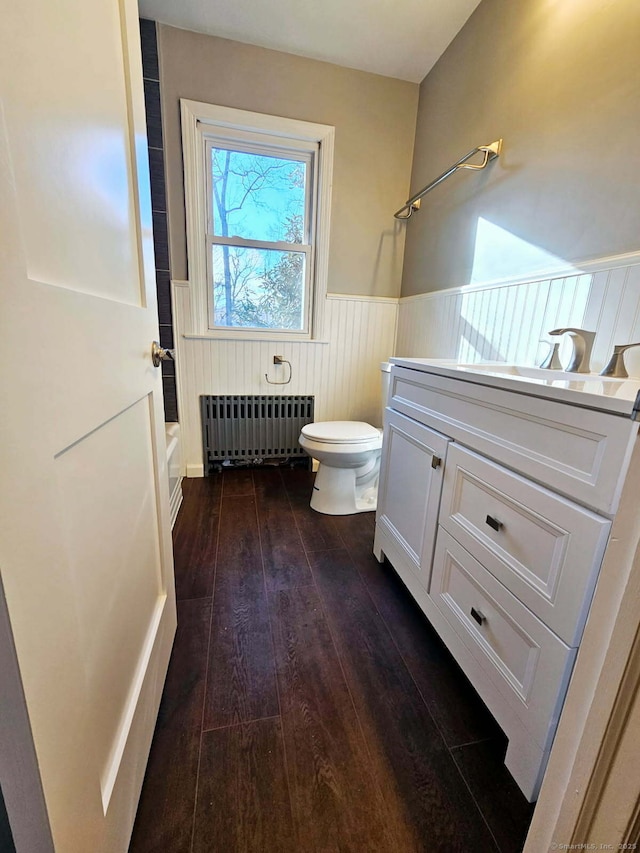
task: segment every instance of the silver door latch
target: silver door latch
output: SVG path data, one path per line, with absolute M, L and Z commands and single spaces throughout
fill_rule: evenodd
M 153 367 L 159 367 L 162 361 L 175 361 L 175 349 L 170 349 L 162 347 L 157 341 L 153 341 L 151 350 Z

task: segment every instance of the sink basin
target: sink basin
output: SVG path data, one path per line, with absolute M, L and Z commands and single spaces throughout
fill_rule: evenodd
M 539 367 L 515 365 L 499 362 L 489 363 L 459 364 L 458 368 L 471 372 L 478 372 L 512 376 L 546 381 L 581 382 L 620 382 L 620 378 L 610 377 L 604 377 L 594 373 L 582 374 L 558 370 L 544 369 Z

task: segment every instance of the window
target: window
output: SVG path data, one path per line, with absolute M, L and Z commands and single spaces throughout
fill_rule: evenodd
M 284 151 L 278 144 L 272 148 L 226 143 L 224 139 L 206 138 L 206 158 L 208 173 L 207 211 L 208 217 L 207 250 L 209 286 L 212 290 L 212 329 L 241 328 L 287 330 L 304 333 L 309 329 L 310 283 L 312 270 L 313 198 L 313 152 Z
M 192 289 L 193 334 L 226 338 L 317 339 L 321 334 L 322 309 L 326 292 L 328 234 L 333 138 L 332 127 L 186 101 L 181 102 L 182 111 L 189 276 Z

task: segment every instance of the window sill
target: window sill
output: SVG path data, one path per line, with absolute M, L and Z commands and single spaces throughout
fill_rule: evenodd
M 206 333 L 199 334 L 183 333 L 182 338 L 189 340 L 208 340 L 222 342 L 236 342 L 240 343 L 253 342 L 280 343 L 297 343 L 323 345 L 328 345 L 330 341 L 321 339 L 295 338 L 274 335 L 272 336 L 265 336 L 239 335 L 235 337 L 220 335 L 213 333 L 208 334 Z

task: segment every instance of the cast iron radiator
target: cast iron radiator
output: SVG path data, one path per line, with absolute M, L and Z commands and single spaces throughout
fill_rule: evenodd
M 314 397 L 293 395 L 200 395 L 205 472 L 209 473 L 211 468 L 226 461 L 259 461 L 269 458 L 305 457 L 305 453 L 298 443 L 301 428 L 314 420 Z

